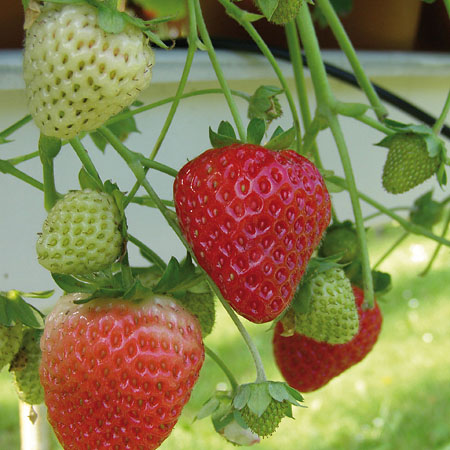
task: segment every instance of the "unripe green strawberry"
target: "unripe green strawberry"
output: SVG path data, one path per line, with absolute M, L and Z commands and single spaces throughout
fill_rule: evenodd
M 338 261 L 340 263 L 344 264 L 352 261 L 359 256 L 359 243 L 355 228 L 353 226 L 350 222 L 343 222 L 345 223 L 333 225 L 327 229 L 325 236 L 322 241 L 319 251 L 319 255 L 323 257 L 328 257 L 339 254 L 342 255 Z
M 17 323 L 11 326 L 6 326 L 0 325 L 0 370 L 11 362 L 14 357 L 19 350 L 23 336 L 23 328 L 21 323 Z
M 348 342 L 357 334 L 359 326 L 359 321 L 355 298 L 350 281 L 345 275 L 344 271 L 341 268 L 335 267 L 315 275 L 309 282 L 310 295 L 308 312 L 302 313 L 296 312 L 295 323 L 296 332 L 320 342 L 326 342 L 332 344 L 342 344 Z
M 279 0 L 279 3 L 272 16 L 269 20 L 274 23 L 278 25 L 283 25 L 295 18 L 304 0 Z
M 42 330 L 29 328 L 25 330 L 23 337 L 22 344 L 18 352 L 11 363 L 10 367 L 10 371 L 13 375 L 15 387 L 19 397 L 24 402 L 32 405 L 42 403 L 44 399 L 44 392 L 39 377 L 39 368 L 41 359 L 40 342 L 40 338 L 42 334 Z
M 261 437 L 266 437 L 271 435 L 278 427 L 281 421 L 286 415 L 288 403 L 286 401 L 280 402 L 272 398 L 270 403 L 261 416 L 259 416 L 250 410 L 247 405 L 241 410 L 241 414 L 245 422 L 252 431 Z
M 43 225 L 42 233 L 38 239 L 36 247 L 39 263 L 52 272 L 76 275 L 86 274 L 101 270 L 109 266 L 118 258 L 122 251 L 123 241 L 120 229 L 121 215 L 113 197 L 106 193 L 85 189 L 85 190 L 69 192 L 63 199 L 59 200 L 51 210 Z
M 131 104 L 150 81 L 154 55 L 148 43 L 148 39 L 141 30 L 127 23 L 123 31 L 116 34 L 107 33 L 99 26 L 97 9 L 86 3 L 65 5 L 47 4 L 42 8 L 42 12 L 26 33 L 23 69 L 30 111 L 37 125 L 45 135 L 68 139 L 72 138 L 82 131 L 90 131 L 99 127 L 110 117 Z
M 425 140 L 422 136 L 412 133 L 398 133 L 385 140 L 383 145 L 389 148 L 389 150 L 383 170 L 382 181 L 384 188 L 389 192 L 395 194 L 403 193 L 419 185 L 436 173 L 440 163 L 439 156 L 430 157 Z

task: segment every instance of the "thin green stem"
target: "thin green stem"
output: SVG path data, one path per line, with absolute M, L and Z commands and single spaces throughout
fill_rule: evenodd
M 229 86 L 218 61 L 217 56 L 204 21 L 199 0 L 189 0 L 188 1 L 194 1 L 196 14 L 198 30 L 201 38 L 205 46 L 218 81 L 222 89 L 235 124 L 241 141 L 246 139 L 246 132 L 242 120 L 231 93 Z
M 300 121 L 294 99 L 292 95 L 286 79 L 283 74 L 281 69 L 276 59 L 267 45 L 255 28 L 245 17 L 246 12 L 244 12 L 237 6 L 229 0 L 218 0 L 225 8 L 227 13 L 240 24 L 255 43 L 261 52 L 272 67 L 283 89 L 290 108 L 297 136 L 297 150 L 300 154 L 301 148 L 301 130 Z
M 423 277 L 427 275 L 431 269 L 434 262 L 435 261 L 442 246 L 442 244 L 438 243 L 434 251 L 432 256 L 424 270 L 418 275 L 422 277 Z M 447 232 L 450 225 L 450 209 L 447 214 L 447 216 L 442 232 L 441 236 L 444 238 Z
M 374 303 L 373 281 L 371 272 L 367 242 L 363 218 L 359 201 L 355 179 L 347 147 L 342 130 L 337 117 L 333 112 L 336 101 L 329 84 L 324 64 L 321 57 L 321 52 L 307 3 L 303 3 L 297 17 L 297 23 L 300 34 L 308 61 L 308 65 L 311 73 L 317 104 L 318 119 L 322 118 L 327 121 L 337 146 L 347 182 L 353 211 L 360 249 L 363 274 L 364 288 L 364 308 L 372 308 Z
M 363 91 L 364 91 L 378 118 L 381 122 L 388 115 L 388 111 L 381 102 L 372 84 L 366 75 L 357 56 L 354 48 L 339 18 L 329 0 L 317 0 L 317 4 L 325 18 L 340 46 L 346 55 L 352 68 L 358 82 Z
M 165 105 L 174 101 L 176 97 L 172 96 L 161 100 L 147 105 L 130 110 L 122 112 L 115 116 L 109 119 L 106 123 L 106 125 L 110 125 L 123 120 L 129 118 L 146 111 Z M 223 95 L 224 91 L 220 88 L 212 88 L 208 89 L 203 89 L 185 93 L 179 99 L 185 99 L 202 95 L 219 94 Z M 251 96 L 249 94 L 236 90 L 231 90 L 231 94 L 237 97 L 239 97 L 249 102 Z
M 75 137 L 69 141 L 72 147 L 75 151 L 78 157 L 82 163 L 85 169 L 96 181 L 101 187 L 103 184 L 99 175 L 87 151 L 82 144 L 79 138 Z
M 0 160 L 0 172 L 2 173 L 11 175 L 38 189 L 44 192 L 44 187 L 43 183 L 42 183 L 13 166 L 9 161 L 5 160 Z
M 373 270 L 376 270 L 392 253 L 410 234 L 410 233 L 406 231 L 394 242 L 391 246 L 379 259 L 373 266 Z
M 378 211 L 364 217 L 364 221 L 366 222 L 374 218 L 385 214 L 384 212 Z M 389 210 L 394 211 L 410 211 L 410 207 L 401 207 L 401 206 L 399 207 L 392 208 Z
M 146 196 L 135 196 L 131 202 L 140 205 L 147 206 L 153 208 L 157 208 L 153 201 Z M 174 208 L 174 202 L 171 200 L 165 200 L 163 199 L 162 201 L 164 205 L 170 207 Z
M 39 151 L 35 151 L 35 152 L 28 153 L 28 154 L 13 158 L 11 158 L 8 160 L 11 164 L 16 165 L 21 164 L 19 163 L 25 162 L 29 160 L 33 159 L 39 156 Z
M 14 132 L 32 120 L 32 116 L 30 115 L 26 115 L 26 116 L 16 122 L 4 130 L 0 133 L 0 142 L 5 139 Z
M 189 43 L 184 68 L 180 79 L 178 85 L 176 93 L 167 117 L 149 158 L 154 160 L 166 136 L 174 117 L 184 91 L 191 69 L 195 53 L 197 49 L 197 43 L 196 20 L 194 7 L 192 1 L 188 1 L 187 3 L 189 15 L 189 34 L 188 41 Z
M 448 114 L 450 109 L 450 90 L 449 90 L 443 109 L 440 115 L 436 121 L 432 128 L 433 132 L 437 135 L 439 135 L 443 127 Z
M 359 198 L 377 209 L 400 224 L 405 230 L 417 235 L 421 235 L 444 245 L 450 247 L 450 240 L 448 240 L 443 237 L 436 235 L 423 226 L 414 224 L 396 214 L 390 209 L 387 208 L 383 205 L 362 192 L 358 192 Z M 348 190 L 346 180 L 340 177 L 334 176 L 326 178 L 330 181 L 347 190 Z
M 192 259 L 198 264 L 190 246 L 183 235 L 178 223 L 175 213 L 167 208 L 154 190 L 151 185 L 145 177 L 142 166 L 138 167 L 135 154 L 130 150 L 106 127 L 102 126 L 98 130 L 108 141 L 121 157 L 125 160 L 136 177 L 148 194 L 186 249 L 191 255 Z M 213 290 L 237 327 L 244 339 L 254 360 L 257 373 L 257 381 L 264 381 L 266 378 L 260 354 L 245 328 L 239 319 L 223 296 L 218 288 L 208 275 L 205 274 Z
M 51 210 L 55 204 L 58 198 L 55 184 L 54 173 L 54 165 L 53 160 L 48 159 L 50 160 L 42 161 L 43 176 L 44 188 L 44 206 L 47 212 Z
M 387 135 L 391 135 L 395 133 L 395 131 L 394 131 L 383 124 L 377 120 L 369 116 L 365 115 L 359 115 L 355 117 L 354 118 L 354 119 L 359 121 Z
M 230 370 L 223 361 L 211 348 L 204 344 L 205 352 L 221 369 L 229 380 L 233 393 L 237 390 L 239 384 L 234 376 Z
M 127 237 L 129 241 L 138 247 L 146 259 L 147 259 L 154 263 L 157 267 L 163 271 L 165 270 L 167 266 L 163 259 L 141 241 L 137 238 L 132 235 L 128 234 Z
M 169 166 L 166 165 L 150 159 L 142 157 L 139 157 L 140 161 L 143 166 L 147 169 L 153 169 L 171 176 L 176 177 L 178 173 L 177 171 Z

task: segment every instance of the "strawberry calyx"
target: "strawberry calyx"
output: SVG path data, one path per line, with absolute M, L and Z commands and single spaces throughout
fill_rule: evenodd
M 248 114 L 249 119 L 257 118 L 265 120 L 269 124 L 275 119 L 279 118 L 283 114 L 281 106 L 277 96 L 283 92 L 283 89 L 275 86 L 265 85 L 258 87 L 254 93 L 249 99 Z
M 106 33 L 117 34 L 122 32 L 126 25 L 131 25 L 141 30 L 149 39 L 153 43 L 164 49 L 168 49 L 168 46 L 151 30 L 158 24 L 172 20 L 171 17 L 158 18 L 149 20 L 145 20 L 131 15 L 126 11 L 122 11 L 118 4 L 117 0 L 65 0 L 63 4 L 80 4 L 84 3 L 96 8 L 98 15 L 98 24 Z M 24 0 L 25 15 L 27 19 L 25 22 L 25 29 L 30 28 L 34 21 L 38 18 L 42 8 L 42 3 L 51 3 L 60 4 L 60 1 L 46 0 Z
M 282 419 L 285 417 L 293 418 L 292 411 L 292 405 L 302 407 L 301 403 L 303 399 L 302 395 L 284 382 L 265 381 L 245 384 L 239 386 L 233 400 L 233 406 L 247 426 L 260 437 L 270 436 L 278 427 Z

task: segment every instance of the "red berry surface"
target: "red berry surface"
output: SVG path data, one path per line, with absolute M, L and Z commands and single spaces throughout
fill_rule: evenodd
M 277 317 L 291 301 L 308 262 L 330 220 L 330 198 L 323 179 L 317 169 L 310 161 L 291 150 L 273 151 L 260 146 L 245 144 L 235 144 L 224 148 L 210 149 L 185 165 L 180 171 L 174 183 L 174 199 L 180 226 L 199 263 L 216 283 L 224 297 L 237 312 L 252 322 L 261 323 L 270 321 Z
M 377 302 L 373 309 L 365 310 L 361 309 L 365 293 L 359 288 L 354 286 L 353 289 L 360 319 L 359 330 L 358 334 L 348 343 L 335 345 L 316 341 L 298 333 L 288 337 L 281 336 L 283 329 L 281 322 L 277 324 L 274 335 L 273 346 L 276 363 L 284 378 L 290 386 L 302 392 L 308 392 L 316 390 L 325 385 L 332 379 L 362 360 L 370 351 L 376 342 L 380 333 L 382 321 L 382 316 Z
M 40 378 L 44 389 L 49 421 L 64 449 L 84 450 L 115 449 L 149 450 L 157 448 L 169 435 L 190 395 L 204 360 L 204 352 L 200 326 L 197 319 L 168 297 L 152 297 L 136 302 L 114 299 L 97 299 L 84 304 L 73 304 L 81 295 L 63 296 L 47 319 L 41 342 L 42 356 Z

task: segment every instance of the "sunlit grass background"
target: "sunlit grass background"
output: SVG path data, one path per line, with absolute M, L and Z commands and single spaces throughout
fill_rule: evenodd
M 376 346 L 366 359 L 318 391 L 304 395 L 306 408 L 296 408 L 295 420 L 285 419 L 274 436 L 262 441 L 259 449 L 312 450 L 394 449 L 399 450 L 450 450 L 450 253 L 447 247 L 442 249 L 431 273 L 425 279 L 417 276 L 425 266 L 435 247 L 431 241 L 410 236 L 379 269 L 393 274 L 393 289 L 379 301 L 384 317 L 383 330 Z M 172 434 L 160 448 L 164 450 L 212 450 L 234 448 L 214 432 L 209 418 L 193 423 L 193 417 L 218 384 L 225 381 L 225 377 L 213 362 L 207 357 L 201 376 L 190 401 Z M 255 375 L 250 357 L 234 326 L 224 312 L 219 307 L 215 331 L 207 339 L 207 344 L 222 356 L 241 382 L 252 381 Z M 4 370 L 0 375 L 0 449 L 14 450 L 20 448 L 18 404 L 8 372 Z M 266 325 L 258 326 L 246 323 L 262 354 L 269 378 L 281 381 L 279 372 L 273 362 L 271 346 L 271 333 Z M 372 260 L 376 260 L 403 231 L 395 227 L 387 227 L 382 230 L 370 231 Z M 52 449 L 61 449 L 55 440 Z

